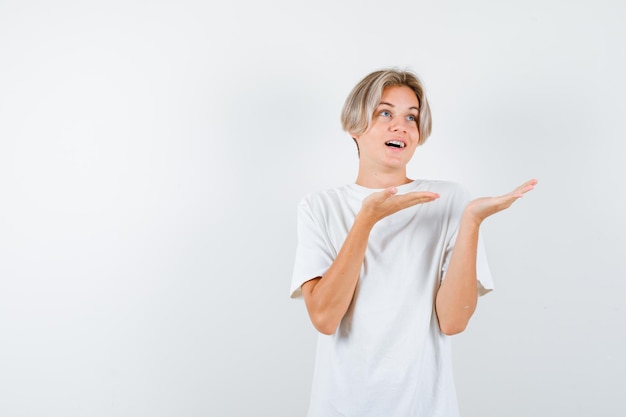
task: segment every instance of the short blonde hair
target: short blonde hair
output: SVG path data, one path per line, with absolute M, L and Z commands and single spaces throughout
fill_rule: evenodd
M 365 132 L 369 128 L 374 111 L 380 102 L 384 88 L 392 86 L 407 86 L 415 92 L 419 103 L 418 130 L 420 134 L 419 145 L 424 144 L 431 132 L 432 123 L 430 109 L 422 82 L 416 74 L 410 71 L 405 71 L 391 68 L 376 71 L 371 73 L 361 80 L 353 89 L 345 101 L 341 115 L 342 128 L 350 134 L 359 135 Z

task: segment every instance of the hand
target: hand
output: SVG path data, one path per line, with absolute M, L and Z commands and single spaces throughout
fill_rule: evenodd
M 517 187 L 512 191 L 506 194 L 496 197 L 484 197 L 473 200 L 466 206 L 464 214 L 469 216 L 479 224 L 485 219 L 492 215 L 508 208 L 518 199 L 522 197 L 526 193 L 534 188 L 538 181 L 536 179 L 532 179 Z
M 369 220 L 372 225 L 382 219 L 403 209 L 419 204 L 427 203 L 435 200 L 441 196 L 438 193 L 423 191 L 410 192 L 402 195 L 396 195 L 397 191 L 397 187 L 390 187 L 382 191 L 374 193 L 364 199 L 361 210 L 359 214 Z

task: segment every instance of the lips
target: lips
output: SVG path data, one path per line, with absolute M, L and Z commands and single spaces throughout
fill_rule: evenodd
M 386 142 L 385 141 L 385 145 L 390 147 L 399 148 L 404 148 L 406 145 L 406 143 L 400 140 L 391 140 Z

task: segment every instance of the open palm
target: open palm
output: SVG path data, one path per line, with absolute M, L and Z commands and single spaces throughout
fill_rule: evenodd
M 532 179 L 515 188 L 513 191 L 496 197 L 482 197 L 471 201 L 465 209 L 467 213 L 474 217 L 477 221 L 481 222 L 488 217 L 494 214 L 509 208 L 512 204 L 526 193 L 532 190 L 538 181 L 536 179 Z

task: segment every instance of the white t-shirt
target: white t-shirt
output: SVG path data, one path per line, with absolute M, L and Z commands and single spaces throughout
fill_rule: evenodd
M 398 194 L 414 191 L 432 191 L 441 194 L 438 200 L 405 209 L 379 221 L 371 231 L 354 299 L 334 335 L 319 335 L 310 406 L 308 417 L 448 417 L 459 416 L 453 377 L 449 339 L 440 331 L 434 308 L 434 298 L 449 262 L 462 212 L 469 199 L 469 193 L 457 183 L 443 181 L 417 180 L 398 187 Z M 291 287 L 291 298 L 301 297 L 301 285 L 311 279 L 323 276 L 337 255 L 352 225 L 363 199 L 376 190 L 353 184 L 307 195 L 299 202 L 297 230 L 298 241 Z M 479 239 L 477 269 L 480 295 L 494 288 L 482 243 Z

